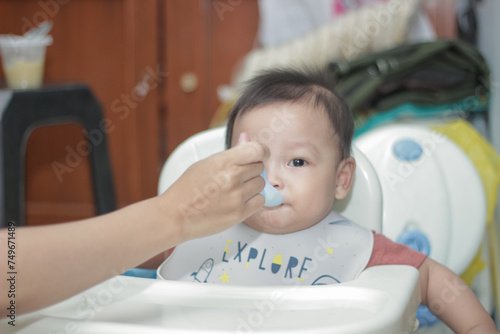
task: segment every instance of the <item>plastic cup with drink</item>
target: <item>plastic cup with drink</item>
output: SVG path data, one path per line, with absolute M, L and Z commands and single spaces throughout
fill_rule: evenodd
M 0 35 L 0 47 L 3 69 L 8 87 L 12 89 L 25 89 L 38 88 L 42 85 L 45 61 L 46 47 L 52 44 L 52 37 L 46 34 L 51 26 L 51 22 L 43 24 L 21 36 L 15 35 Z

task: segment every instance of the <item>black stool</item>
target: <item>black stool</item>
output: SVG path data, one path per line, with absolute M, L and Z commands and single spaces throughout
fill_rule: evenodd
M 106 133 L 102 130 L 103 114 L 100 105 L 87 86 L 79 84 L 70 85 L 50 86 L 35 90 L 0 90 L 0 172 L 2 176 L 3 186 L 0 192 L 0 207 L 1 217 L 0 226 L 5 227 L 8 221 L 15 221 L 17 226 L 26 225 L 25 200 L 25 154 L 28 137 L 35 128 L 48 125 L 73 122 L 78 123 L 90 134 L 99 131 L 102 135 L 101 140 L 87 140 L 94 197 L 97 215 L 113 211 L 116 207 L 113 180 L 108 152 Z

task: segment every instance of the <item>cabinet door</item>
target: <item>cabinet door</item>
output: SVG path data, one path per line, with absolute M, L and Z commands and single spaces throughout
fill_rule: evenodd
M 258 0 L 195 0 L 177 1 L 164 1 L 166 41 L 163 60 L 168 73 L 166 92 L 163 96 L 166 113 L 164 120 L 166 134 L 167 154 L 189 136 L 208 128 L 211 120 L 220 103 L 217 93 L 218 86 L 231 84 L 231 78 L 240 61 L 254 47 L 258 25 Z
M 31 27 L 49 19 L 53 21 L 52 35 L 55 41 L 47 50 L 45 73 L 45 83 L 83 82 L 88 84 L 102 105 L 105 115 L 112 124 L 112 129 L 108 134 L 108 139 L 118 207 L 155 195 L 159 171 L 159 97 L 166 79 L 159 58 L 159 0 L 80 0 L 76 1 L 58 0 L 43 1 L 31 0 L 16 1 L 10 0 L 0 0 L 0 33 L 10 33 L 21 34 Z M 66 155 L 84 138 L 78 125 L 57 125 L 36 129 L 28 139 L 26 150 L 26 176 L 27 224 L 32 225 L 78 219 L 95 215 L 88 163 L 85 159 L 59 180 L 52 166 L 52 162 L 65 163 Z M 4 77 L 0 71 L 0 80 Z

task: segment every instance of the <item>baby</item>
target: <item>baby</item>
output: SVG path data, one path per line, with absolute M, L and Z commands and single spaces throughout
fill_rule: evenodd
M 190 241 L 178 246 L 158 270 L 159 278 L 207 283 L 250 285 L 294 284 L 315 285 L 345 282 L 354 279 L 367 267 L 386 264 L 401 264 L 413 266 L 419 269 L 423 304 L 427 305 L 437 316 L 458 333 L 497 333 L 493 322 L 468 286 L 450 270 L 418 252 L 358 225 L 331 211 L 334 200 L 345 198 L 352 187 L 356 164 L 350 154 L 354 126 L 352 116 L 345 103 L 336 94 L 330 80 L 322 72 L 276 71 L 265 72 L 251 81 L 234 107 L 228 119 L 226 145 L 231 148 L 242 138 L 259 142 L 269 147 L 270 157 L 264 162 L 268 180 L 282 195 L 283 203 L 278 206 L 264 208 L 233 228 L 215 235 Z M 459 291 L 453 299 L 443 297 L 443 291 Z M 444 298 L 447 304 L 433 302 Z

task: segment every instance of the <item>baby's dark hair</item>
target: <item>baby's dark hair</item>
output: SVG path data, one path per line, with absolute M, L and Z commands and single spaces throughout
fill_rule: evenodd
M 242 94 L 234 105 L 228 118 L 226 140 L 226 147 L 230 148 L 233 132 L 234 124 L 237 117 L 256 107 L 281 102 L 313 102 L 315 107 L 323 107 L 328 114 L 334 133 L 338 135 L 339 142 L 342 156 L 342 160 L 350 156 L 352 139 L 354 131 L 353 117 L 348 107 L 341 97 L 336 94 L 334 89 L 335 85 L 334 81 L 325 71 L 273 70 L 268 70 L 256 76 L 248 82 Z

